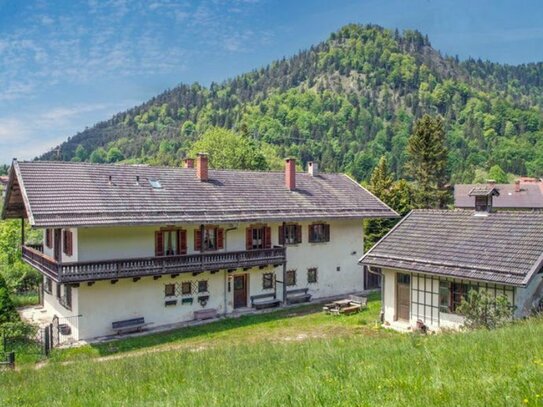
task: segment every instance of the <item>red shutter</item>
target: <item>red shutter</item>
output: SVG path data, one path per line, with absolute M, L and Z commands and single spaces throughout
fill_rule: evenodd
M 160 231 L 156 231 L 155 234 L 155 256 L 159 257 L 164 255 L 163 235 L 164 234 Z
M 219 249 L 223 249 L 224 247 L 224 229 L 222 228 L 217 228 L 217 248 Z
M 330 225 L 328 224 L 324 224 L 324 227 L 325 241 L 328 242 L 330 241 Z
M 278 229 L 278 239 L 279 245 L 284 245 L 285 240 L 284 231 L 284 226 L 280 225 Z
M 200 229 L 195 229 L 194 232 L 194 247 L 195 251 L 201 251 L 202 249 L 202 244 L 201 233 Z
M 177 229 L 177 248 L 176 253 L 179 255 L 186 254 L 187 252 L 186 231 L 187 230 L 183 230 L 179 229 L 178 231 Z
M 246 230 L 246 250 L 252 250 L 252 244 L 253 246 L 252 237 L 252 228 L 248 227 Z
M 71 231 L 67 231 L 67 254 L 68 256 L 72 256 L 73 254 L 73 234 Z
M 302 226 L 300 225 L 296 225 L 296 242 L 298 243 L 302 243 Z
M 264 247 L 267 248 L 271 248 L 271 227 L 266 226 L 262 229 L 264 229 Z

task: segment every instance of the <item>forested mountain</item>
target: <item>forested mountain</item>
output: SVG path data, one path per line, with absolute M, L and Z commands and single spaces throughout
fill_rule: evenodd
M 386 155 L 396 178 L 405 177 L 406 146 L 414 121 L 426 113 L 443 116 L 447 134 L 449 157 L 448 166 L 451 182 L 471 182 L 479 173 L 497 165 L 507 172 L 522 175 L 543 176 L 543 63 L 511 66 L 477 60 L 460 61 L 456 58 L 443 56 L 432 48 L 428 38 L 415 31 L 400 32 L 375 26 L 347 25 L 331 35 L 328 40 L 290 58 L 274 62 L 266 67 L 209 87 L 182 84 L 157 96 L 144 104 L 117 115 L 72 137 L 55 151 L 44 154 L 43 159 L 140 162 L 144 163 L 175 165 L 190 151 L 193 144 L 211 126 L 230 128 L 267 151 L 268 166 L 277 167 L 277 157 L 296 156 L 303 162 L 316 159 L 325 171 L 348 171 L 359 180 L 367 180 L 381 156 Z

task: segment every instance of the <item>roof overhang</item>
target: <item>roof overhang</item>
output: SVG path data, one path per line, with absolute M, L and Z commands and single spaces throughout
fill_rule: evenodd
M 3 203 L 2 210 L 0 215 L 1 219 L 17 219 L 24 218 L 29 220 L 32 226 L 35 223 L 29 210 L 30 206 L 28 200 L 21 175 L 19 169 L 17 161 L 13 160 L 10 170 Z

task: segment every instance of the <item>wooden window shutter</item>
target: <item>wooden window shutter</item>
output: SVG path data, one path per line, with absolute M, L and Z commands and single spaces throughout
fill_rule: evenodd
M 195 229 L 194 232 L 194 247 L 195 251 L 201 251 L 202 249 L 202 238 L 200 229 Z
M 300 225 L 296 225 L 296 242 L 298 243 L 302 243 L 302 226 Z
M 330 241 L 330 225 L 328 224 L 324 224 L 324 227 L 325 241 L 328 242 Z
M 284 226 L 280 225 L 278 229 L 278 239 L 279 245 L 284 245 L 285 241 L 285 237 L 284 235 L 285 229 L 284 231 Z
M 67 254 L 68 256 L 72 256 L 73 254 L 73 233 L 70 231 L 66 231 L 67 241 Z
M 252 238 L 252 229 L 253 228 L 250 227 L 246 228 L 246 250 L 251 250 L 253 245 Z
M 219 249 L 223 249 L 224 247 L 224 229 L 222 228 L 217 228 L 217 248 Z
M 177 253 L 178 255 L 187 253 L 187 245 L 186 234 L 186 230 L 179 229 L 178 231 L 177 229 Z
M 314 241 L 314 237 L 312 231 L 313 233 L 313 225 L 308 225 L 308 240 L 309 242 L 313 242 Z
M 52 229 L 48 228 L 47 230 L 46 228 L 45 239 L 45 244 L 47 248 L 52 248 Z
M 264 248 L 271 248 L 271 228 L 272 227 L 266 226 L 262 229 L 264 229 Z
M 160 231 L 156 231 L 155 234 L 155 256 L 159 257 L 164 255 L 163 235 L 164 234 Z

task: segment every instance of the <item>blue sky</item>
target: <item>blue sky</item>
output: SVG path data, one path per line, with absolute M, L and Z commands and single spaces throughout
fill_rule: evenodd
M 510 64 L 543 61 L 543 1 L 461 0 L 290 0 L 212 0 L 190 1 L 158 0 L 65 0 L 49 1 L 0 0 L 0 163 L 9 163 L 12 157 L 31 159 L 79 131 L 120 111 L 140 103 L 177 83 L 197 81 L 206 85 L 261 66 L 284 56 L 288 56 L 327 38 L 329 33 L 350 22 L 379 24 L 388 28 L 417 29 L 428 35 L 434 47 L 447 54 L 465 58 L 471 56 Z

